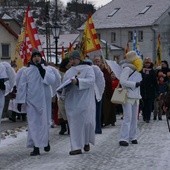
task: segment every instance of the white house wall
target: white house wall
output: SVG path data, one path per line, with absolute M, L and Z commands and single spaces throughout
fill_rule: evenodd
M 167 17 L 162 20 L 161 21 L 159 25 L 159 28 L 158 33 L 162 34 L 161 35 L 161 41 L 162 53 L 162 57 L 163 59 L 168 61 L 170 64 L 170 15 L 167 16 Z
M 147 57 L 153 58 L 151 59 L 154 60 L 154 41 L 153 30 L 150 28 L 152 27 L 142 27 L 138 28 L 127 28 L 113 29 L 109 29 L 97 30 L 97 33 L 99 33 L 102 39 L 106 41 L 110 44 L 111 44 L 111 32 L 115 32 L 116 34 L 116 41 L 111 45 L 115 45 L 124 48 L 126 48 L 128 40 L 128 32 L 136 30 L 137 32 L 139 31 L 143 31 L 143 42 L 139 42 L 140 51 L 141 51 L 145 59 L 146 56 Z M 113 51 L 111 55 L 110 53 L 109 56 L 115 55 L 116 56 L 120 56 L 120 58 L 122 58 L 124 54 L 124 51 Z M 134 49 L 133 48 L 133 42 L 129 42 L 130 50 Z
M 12 56 L 15 56 L 15 51 L 16 47 L 17 39 L 11 34 L 1 25 L 0 26 L 0 57 L 2 61 L 9 61 L 12 59 L 8 59 L 6 60 L 2 59 L 2 52 L 1 45 L 2 43 L 9 44 L 10 44 L 10 48 L 9 55 L 10 53 L 10 58 L 12 58 Z

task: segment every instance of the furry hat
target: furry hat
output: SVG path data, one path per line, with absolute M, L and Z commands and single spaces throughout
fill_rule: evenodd
M 69 58 L 80 59 L 81 59 L 80 52 L 77 50 L 73 50 L 75 51 L 72 51 L 69 57 Z
M 135 53 L 137 52 L 133 51 L 129 51 L 126 55 L 126 59 L 131 62 L 132 62 L 138 58 L 140 57 Z

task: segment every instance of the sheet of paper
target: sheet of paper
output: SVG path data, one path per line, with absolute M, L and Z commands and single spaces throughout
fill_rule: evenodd
M 73 77 L 67 80 L 58 87 L 56 91 L 62 91 L 63 88 L 71 84 L 73 78 L 74 80 L 75 76 L 73 76 Z

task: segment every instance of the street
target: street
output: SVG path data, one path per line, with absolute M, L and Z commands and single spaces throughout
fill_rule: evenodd
M 50 130 L 50 138 L 51 150 L 49 153 L 45 153 L 42 148 L 40 151 L 42 155 L 35 157 L 30 157 L 29 153 L 33 150 L 26 148 L 26 131 L 18 132 L 17 138 L 10 137 L 5 139 L 1 141 L 0 150 L 0 169 L 3 170 L 70 170 L 170 170 L 170 163 L 169 159 L 170 151 L 170 134 L 168 131 L 165 116 L 164 116 L 162 121 L 153 121 L 152 119 L 150 123 L 146 123 L 142 121 L 142 117 L 140 117 L 139 124 L 139 139 L 138 137 L 139 144 L 135 145 L 131 144 L 127 147 L 120 147 L 118 143 L 119 132 L 120 128 L 121 121 L 120 116 L 117 116 L 116 126 L 110 126 L 103 129 L 103 134 L 99 135 L 96 135 L 96 145 L 91 147 L 90 152 L 84 153 L 81 155 L 71 156 L 68 154 L 70 150 L 70 143 L 68 135 L 60 136 L 58 135 L 59 127 Z

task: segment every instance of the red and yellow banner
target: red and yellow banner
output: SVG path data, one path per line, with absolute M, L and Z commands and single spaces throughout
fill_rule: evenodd
M 96 31 L 94 25 L 92 18 L 92 16 L 89 16 L 88 19 L 85 24 L 85 28 L 83 34 L 81 43 L 81 47 L 79 48 L 81 48 L 82 56 L 85 57 L 87 53 L 98 50 L 102 49 L 101 48 L 98 36 Z
M 35 48 L 41 53 L 44 58 L 44 53 L 41 44 L 38 34 L 37 28 L 36 28 L 32 14 L 29 7 L 28 7 L 26 12 L 25 15 L 23 23 L 23 27 L 18 39 L 18 43 L 16 47 L 16 55 L 20 56 L 15 58 L 15 59 L 20 60 L 20 63 L 18 67 L 21 67 L 23 65 L 27 65 L 31 57 L 32 51 Z

